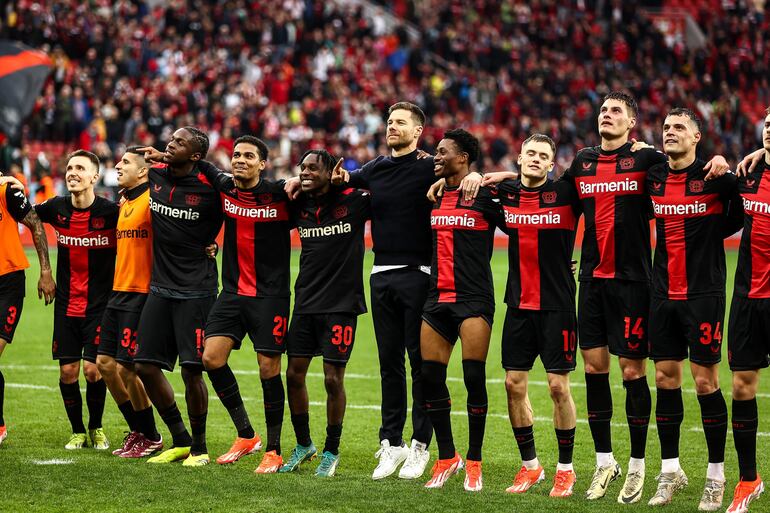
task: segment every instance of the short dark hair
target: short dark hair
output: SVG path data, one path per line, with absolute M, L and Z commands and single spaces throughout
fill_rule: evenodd
M 181 128 L 189 132 L 193 135 L 193 143 L 197 152 L 201 152 L 201 158 L 205 158 L 207 156 L 209 148 L 209 139 L 206 133 L 199 129 L 195 127 L 191 126 L 185 126 Z
M 413 103 L 403 101 L 405 102 L 398 102 L 390 106 L 388 110 L 388 115 L 392 114 L 393 111 L 398 110 L 406 110 L 410 112 L 415 123 L 420 126 L 424 126 L 426 121 L 426 116 L 420 107 Z
M 74 157 L 84 157 L 88 159 L 96 168 L 96 172 L 99 173 L 100 167 L 100 163 L 99 159 L 97 155 L 91 152 L 82 149 L 78 149 L 70 153 L 67 157 L 68 161 Z
M 312 149 L 306 151 L 302 156 L 299 161 L 298 165 L 302 163 L 307 156 L 313 154 L 318 155 L 321 162 L 325 170 L 331 172 L 334 168 L 337 161 L 335 157 L 325 149 Z
M 140 156 L 144 161 L 144 153 L 140 151 L 138 151 L 142 148 L 141 146 L 133 145 L 134 146 L 129 146 L 125 148 L 125 153 L 129 153 L 134 154 Z
M 251 144 L 257 147 L 260 159 L 264 161 L 268 160 L 269 150 L 265 142 L 258 138 L 254 136 L 250 135 L 242 135 L 236 139 L 234 143 L 234 147 L 241 143 Z
M 461 151 L 467 153 L 469 157 L 469 165 L 478 159 L 479 155 L 479 142 L 477 138 L 470 133 L 463 129 L 459 128 L 455 129 L 449 130 L 444 133 L 444 138 L 453 140 L 460 150 Z
M 701 132 L 702 130 L 702 123 L 700 118 L 695 112 L 690 109 L 681 107 L 671 109 L 667 114 L 666 117 L 673 116 L 683 116 L 688 118 L 695 124 L 698 131 Z
M 523 141 L 522 146 L 522 150 L 526 144 L 530 142 L 542 142 L 548 144 L 555 158 L 556 150 L 556 145 L 552 138 L 544 134 L 539 133 L 535 133 Z
M 767 107 L 765 111 L 766 115 L 770 115 L 770 106 L 768 107 Z
M 625 93 L 621 91 L 613 91 L 604 96 L 603 101 L 612 100 L 616 100 L 621 102 L 625 104 L 630 116 L 636 118 L 638 115 L 638 105 L 635 99 L 629 94 Z

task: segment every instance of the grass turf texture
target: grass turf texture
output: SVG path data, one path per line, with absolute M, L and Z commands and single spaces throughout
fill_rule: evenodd
M 507 269 L 507 254 L 498 250 L 492 260 L 498 303 L 487 369 L 490 408 L 484 447 L 484 491 L 473 494 L 462 491 L 462 473 L 450 479 L 443 490 L 423 490 L 428 472 L 418 481 L 401 481 L 394 476 L 378 483 L 371 480 L 378 440 L 380 392 L 377 355 L 370 314 L 361 316 L 346 382 L 348 405 L 341 446 L 341 460 L 335 478 L 323 479 L 313 476 L 317 459 L 293 474 L 257 476 L 252 473 L 264 453 L 253 454 L 230 466 L 215 465 L 213 460 L 228 449 L 236 434 L 229 417 L 210 387 L 207 434 L 212 464 L 203 468 L 184 468 L 179 464 L 156 466 L 141 460 L 125 460 L 91 448 L 67 452 L 63 447 L 70 433 L 58 387 L 58 367 L 50 358 L 53 306 L 45 307 L 36 297 L 37 261 L 33 253 L 28 256 L 33 266 L 27 273 L 27 295 L 22 318 L 13 344 L 6 349 L 0 362 L 6 380 L 5 415 L 10 437 L 0 447 L 1 488 L 0 507 L 1 512 L 44 511 L 364 511 L 456 511 L 483 508 L 490 511 L 535 511 L 550 508 L 568 512 L 584 512 L 592 509 L 650 511 L 646 503 L 654 492 L 660 452 L 653 420 L 648 439 L 647 480 L 641 505 L 623 506 L 615 502 L 623 478 L 610 486 L 607 496 L 598 503 L 583 500 L 594 466 L 593 446 L 586 420 L 585 391 L 581 358 L 572 379 L 578 418 L 574 461 L 578 479 L 573 497 L 565 500 L 548 498 L 557 459 L 557 449 L 551 418 L 552 408 L 541 364 L 536 363 L 531 375 L 530 395 L 536 419 L 535 430 L 539 457 L 546 470 L 546 480 L 523 496 L 505 494 L 521 462 L 508 419 L 500 356 L 500 338 L 505 307 L 502 301 Z M 685 370 L 685 419 L 682 427 L 681 462 L 691 482 L 665 511 L 695 511 L 704 481 L 707 459 L 699 409 L 690 375 Z M 261 436 L 265 435 L 261 388 L 254 354 L 248 342 L 242 350 L 234 352 L 229 363 L 236 373 L 253 426 Z M 467 444 L 467 424 L 460 354 L 454 354 L 449 369 L 449 386 L 454 402 L 453 428 L 458 449 L 463 457 Z M 312 437 L 320 451 L 325 439 L 325 397 L 320 359 L 314 359 L 308 379 Z M 614 453 L 625 471 L 629 452 L 622 383 L 615 358 L 611 370 L 614 403 L 613 434 Z M 114 449 L 124 437 L 125 423 L 108 393 L 104 426 Z M 726 450 L 727 491 L 724 508 L 728 506 L 737 477 L 737 463 L 730 432 Z M 766 377 L 760 388 L 760 432 L 770 432 L 769 384 Z M 287 405 L 282 440 L 283 455 L 287 458 L 295 442 Z M 759 473 L 770 475 L 766 455 L 768 434 L 758 438 Z M 178 370 L 169 375 L 187 426 L 182 382 Z M 729 408 L 730 375 L 725 359 L 719 372 Z M 728 253 L 728 306 L 732 288 L 736 253 Z M 764 496 L 751 509 L 765 511 L 770 501 Z M 169 442 L 171 437 L 156 412 L 157 427 Z M 650 363 L 647 376 L 654 395 L 654 369 Z M 292 254 L 292 275 L 297 276 L 298 252 Z M 373 262 L 369 251 L 366 262 L 366 273 Z M 405 437 L 412 435 L 408 420 Z M 432 446 L 431 466 L 437 450 Z

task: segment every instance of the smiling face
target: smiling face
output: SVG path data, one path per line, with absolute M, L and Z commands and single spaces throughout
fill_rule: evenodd
M 126 152 L 115 166 L 117 171 L 118 180 L 118 184 L 121 188 L 130 189 L 141 183 L 148 173 L 148 167 L 143 157 L 138 154 Z
M 532 140 L 526 143 L 523 147 L 518 159 L 521 174 L 528 179 L 535 182 L 545 179 L 554 165 L 554 154 L 549 144 L 543 141 Z
M 178 129 L 173 133 L 172 137 L 167 145 L 165 152 L 164 162 L 172 166 L 185 164 L 190 161 L 196 161 L 203 157 L 200 153 L 194 142 L 194 135 L 185 129 Z
M 389 116 L 387 121 L 386 138 L 386 143 L 388 147 L 394 150 L 399 150 L 416 143 L 422 133 L 423 127 L 416 123 L 413 115 L 410 111 L 403 109 L 395 109 Z
M 320 155 L 311 153 L 306 156 L 300 164 L 300 176 L 301 190 L 305 193 L 317 193 L 329 187 L 331 176 L 331 170 L 325 168 Z
M 231 163 L 233 177 L 237 180 L 243 182 L 250 182 L 259 178 L 261 172 L 265 169 L 266 161 L 262 160 L 257 146 L 249 143 L 241 142 L 234 147 Z
M 666 154 L 672 157 L 677 158 L 694 151 L 701 137 L 701 134 L 694 121 L 687 116 L 683 115 L 671 115 L 666 117 L 663 126 L 663 147 Z
M 469 157 L 467 153 L 461 151 L 453 139 L 443 138 L 436 147 L 436 154 L 434 157 L 434 174 L 439 178 L 445 178 L 456 175 L 468 167 L 468 163 Z
M 602 104 L 597 121 L 599 133 L 603 139 L 616 139 L 622 137 L 627 136 L 636 123 L 636 117 L 632 117 L 626 104 L 620 100 L 614 99 L 608 99 Z
M 98 168 L 93 162 L 86 157 L 82 156 L 77 156 L 70 158 L 67 165 L 65 177 L 67 190 L 71 193 L 78 193 L 93 188 L 98 179 Z

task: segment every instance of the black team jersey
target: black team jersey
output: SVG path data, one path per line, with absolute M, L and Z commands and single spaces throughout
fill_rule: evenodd
M 433 256 L 431 266 L 430 286 L 427 303 L 448 303 L 481 302 L 494 305 L 494 290 L 490 263 L 496 226 L 502 224 L 502 213 L 499 205 L 491 190 L 485 187 L 480 188 L 477 198 L 465 202 L 457 187 L 445 189 L 444 194 L 436 202 L 430 216 L 433 239 Z
M 705 181 L 704 161 L 696 159 L 694 163 L 682 170 L 671 170 L 667 163 L 654 166 L 648 174 L 647 186 L 652 202 L 656 223 L 656 245 L 652 279 L 652 294 L 658 298 L 684 300 L 708 296 L 724 296 L 726 275 L 724 247 L 724 238 L 736 232 L 742 226 L 742 207 L 734 175 L 728 174 L 713 180 Z
M 339 312 L 357 314 L 366 312 L 362 276 L 363 270 L 365 222 L 371 217 L 371 197 L 367 192 L 349 188 L 339 188 L 332 186 L 327 194 L 318 197 L 302 194 L 291 205 L 291 215 L 299 234 L 302 246 L 299 271 L 295 284 L 294 314 L 322 314 Z
M 54 229 L 57 241 L 56 301 L 54 306 L 58 312 L 63 312 L 70 317 L 83 317 L 102 314 L 112 289 L 116 255 L 116 231 L 119 209 L 118 205 L 98 196 L 88 209 L 80 209 L 73 207 L 71 196 L 52 198 L 34 207 L 37 214 L 42 222 L 50 224 Z
M 150 205 L 153 233 L 153 264 L 151 284 L 152 293 L 162 297 L 177 298 L 206 297 L 217 293 L 218 281 L 216 260 L 206 257 L 205 248 L 215 240 L 222 223 L 221 199 L 208 179 L 196 167 L 187 176 L 173 177 L 165 164 L 152 166 L 149 172 L 150 190 Z
M 504 302 L 511 307 L 529 310 L 558 310 L 575 312 L 575 280 L 569 267 L 574 245 L 576 224 L 580 214 L 580 203 L 574 188 L 569 182 L 548 180 L 538 188 L 528 188 L 519 181 L 506 180 L 498 186 L 498 197 L 502 206 L 505 220 L 504 229 L 509 237 L 509 269 Z
M 223 173 L 214 166 L 205 162 L 200 164 L 200 169 L 219 193 L 224 214 L 225 233 L 224 238 L 222 280 L 224 290 L 230 293 L 252 297 L 288 297 L 290 284 L 290 228 L 288 198 L 283 189 L 284 182 L 270 182 L 262 178 L 255 187 L 249 190 L 237 189 L 231 175 Z
M 574 183 L 581 202 L 585 220 L 585 231 L 582 245 L 579 281 L 589 281 L 594 278 L 614 278 L 631 281 L 648 282 L 650 278 L 651 250 L 650 245 L 650 202 L 644 186 L 647 172 L 652 166 L 667 161 L 664 154 L 649 148 L 631 152 L 631 143 L 627 143 L 613 151 L 603 151 L 599 146 L 586 148 L 578 152 L 569 169 L 564 175 L 564 179 Z
M 370 190 L 372 206 L 372 221 L 371 225 L 375 265 L 399 265 L 422 266 L 430 265 L 431 253 L 431 232 L 430 219 L 432 204 L 426 197 L 426 193 L 435 180 L 433 157 L 418 159 L 416 151 L 399 157 L 381 156 L 367 163 L 359 170 L 350 173 L 350 187 Z
M 763 166 L 747 176 L 738 179 L 738 189 L 741 196 L 744 210 L 744 222 L 735 277 L 734 292 L 736 296 L 753 299 L 765 299 L 770 298 L 770 166 L 765 162 Z

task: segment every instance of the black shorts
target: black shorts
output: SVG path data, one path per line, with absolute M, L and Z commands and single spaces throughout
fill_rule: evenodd
M 750 299 L 737 296 L 733 296 L 729 318 L 728 357 L 729 366 L 732 371 L 755 370 L 768 367 L 770 363 L 770 299 Z
M 102 313 L 92 315 L 85 317 L 68 317 L 65 310 L 54 311 L 54 327 L 52 345 L 52 355 L 54 360 L 84 360 L 95 363 L 100 339 Z
M 596 279 L 580 283 L 578 303 L 579 346 L 583 350 L 607 346 L 610 353 L 620 357 L 635 359 L 642 359 L 648 357 L 648 346 L 649 288 L 648 283 L 609 279 Z
M 692 362 L 703 365 L 712 365 L 720 362 L 721 354 L 725 301 L 723 297 L 704 297 L 688 300 L 674 300 L 653 298 L 650 311 L 650 358 L 656 361 L 667 360 L 683 360 L 688 358 Z
M 120 307 L 113 307 L 108 304 L 102 319 L 100 342 L 97 354 L 110 356 L 120 363 L 131 364 L 136 353 L 137 343 L 137 333 L 140 316 L 148 295 L 141 293 L 121 293 L 125 297 Z
M 0 337 L 7 342 L 11 343 L 21 316 L 25 294 L 25 274 L 23 270 L 19 270 L 0 276 Z
M 546 371 L 552 373 L 562 373 L 572 371 L 576 368 L 577 322 L 575 312 L 527 310 L 509 307 L 506 313 L 502 339 L 502 365 L 505 370 L 529 371 L 539 355 Z
M 289 298 L 259 298 L 243 296 L 222 291 L 209 314 L 206 326 L 206 338 L 218 336 L 228 337 L 235 342 L 235 349 L 240 349 L 242 340 L 248 333 L 256 352 L 265 353 L 280 354 L 284 352 L 289 310 Z
M 141 314 L 138 327 L 137 348 L 134 361 L 155 364 L 169 371 L 173 370 L 178 355 L 179 365 L 201 368 L 205 334 L 205 327 L 207 316 L 217 296 L 211 296 L 200 298 L 178 299 L 166 298 L 150 293 Z
M 345 366 L 350 358 L 354 344 L 357 321 L 357 314 L 349 313 L 332 313 L 328 314 L 293 314 L 288 334 L 287 351 L 289 357 L 298 357 L 311 358 L 315 356 L 323 356 L 323 361 L 339 366 Z
M 454 344 L 458 338 L 461 324 L 468 318 L 482 317 L 491 328 L 493 323 L 494 311 L 494 305 L 482 302 L 444 303 L 429 302 L 425 305 L 422 317 L 425 322 L 429 325 L 440 335 L 451 344 Z

